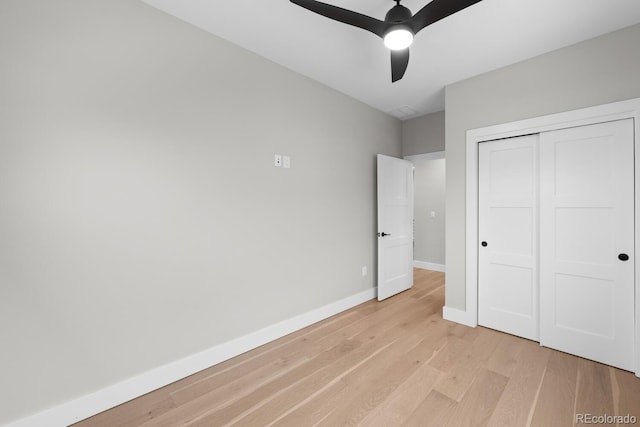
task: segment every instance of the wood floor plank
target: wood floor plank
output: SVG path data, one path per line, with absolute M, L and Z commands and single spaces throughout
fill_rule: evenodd
M 448 339 L 447 343 L 429 364 L 433 367 L 443 372 L 450 372 L 453 368 L 461 355 L 471 347 L 473 341 L 466 340 L 453 335 Z
M 627 416 L 634 416 L 638 423 L 640 423 L 640 378 L 636 377 L 633 373 L 611 368 L 618 390 L 618 401 L 616 406 L 614 415 Z
M 500 341 L 502 334 L 493 330 L 479 327 L 481 331 L 474 341 L 461 352 L 449 370 L 445 370 L 446 374 L 434 387 L 434 389 L 459 402 L 484 367 Z
M 412 374 L 423 364 L 428 361 L 436 350 L 432 342 L 423 339 L 411 347 L 403 348 L 394 346 L 397 353 L 384 360 L 380 357 L 373 360 L 376 364 L 371 364 L 367 372 L 361 372 L 351 383 L 349 399 L 342 400 L 333 413 L 318 425 L 329 427 L 339 425 L 354 426 L 361 422 L 370 412 L 378 406 Z
M 457 408 L 458 402 L 446 396 L 435 390 L 431 390 L 425 398 L 402 425 L 402 427 L 440 427 L 445 426 L 454 414 Z
M 469 426 L 478 427 L 487 425 L 488 421 L 505 389 L 508 378 L 487 369 L 481 368 L 469 390 L 458 404 L 455 412 L 449 421 L 446 426 L 461 427 Z
M 502 337 L 496 349 L 487 362 L 486 367 L 491 370 L 506 377 L 510 377 L 518 364 L 520 354 L 527 340 L 517 337 L 505 334 Z
M 612 387 L 609 368 L 607 366 L 585 359 L 579 359 L 578 363 L 575 414 L 582 414 L 605 415 L 614 415 L 614 411 Z M 598 425 L 611 426 L 615 426 L 615 423 L 604 423 Z
M 519 357 L 515 366 L 510 370 L 509 379 L 504 391 L 488 423 L 489 426 L 526 426 L 531 418 L 538 393 L 547 365 L 551 350 L 540 346 L 535 342 L 523 340 L 515 337 L 506 336 L 509 342 L 520 343 Z
M 578 358 L 558 351 L 551 351 L 540 389 L 531 422 L 532 426 L 566 427 L 574 425 L 575 413 Z
M 319 390 L 307 400 L 293 407 L 288 411 L 277 415 L 269 426 L 284 427 L 296 427 L 306 425 L 317 425 L 330 415 L 335 409 L 338 404 L 348 393 L 348 384 L 343 378 L 339 378 L 337 381 L 333 382 L 327 387 Z
M 241 417 L 231 421 L 238 425 L 266 425 L 273 420 L 273 414 L 286 414 L 292 411 L 297 407 L 322 392 L 325 388 L 330 387 L 358 367 L 369 362 L 372 358 L 376 358 L 379 353 L 387 351 L 391 345 L 395 343 L 395 338 L 390 334 L 380 338 L 377 342 L 369 341 L 355 351 L 343 358 L 339 359 L 294 385 L 289 389 L 275 397 L 265 404 Z M 397 350 L 398 346 L 393 345 L 393 349 Z M 381 342 L 385 341 L 386 345 Z
M 380 427 L 397 426 L 402 425 L 424 400 L 424 396 L 428 395 L 431 391 L 436 382 L 440 379 L 443 373 L 427 364 L 423 364 L 405 381 L 390 395 L 388 399 L 377 407 L 366 416 L 359 425 L 363 427 Z

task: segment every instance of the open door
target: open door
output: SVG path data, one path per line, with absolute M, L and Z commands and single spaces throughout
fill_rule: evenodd
M 413 277 L 413 164 L 409 161 L 378 154 L 377 159 L 378 252 L 378 300 L 382 300 L 412 287 Z

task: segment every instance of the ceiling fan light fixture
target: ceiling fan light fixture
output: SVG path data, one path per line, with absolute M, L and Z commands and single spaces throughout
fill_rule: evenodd
M 397 27 L 390 30 L 384 37 L 384 43 L 387 48 L 391 50 L 402 50 L 408 48 L 412 44 L 414 35 L 411 31 L 404 27 Z

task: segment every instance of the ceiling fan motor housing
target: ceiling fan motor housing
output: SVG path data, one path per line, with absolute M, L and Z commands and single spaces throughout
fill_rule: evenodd
M 387 13 L 385 17 L 385 22 L 392 23 L 400 23 L 404 21 L 409 20 L 412 16 L 411 12 L 408 8 L 398 4 L 390 9 Z

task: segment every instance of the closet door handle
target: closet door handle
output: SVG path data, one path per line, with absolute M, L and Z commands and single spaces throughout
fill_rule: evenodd
M 482 241 L 481 244 L 481 246 L 485 247 L 489 244 L 485 241 Z
M 620 253 L 618 256 L 618 259 L 622 261 L 626 261 L 629 260 L 629 256 L 628 255 L 624 253 Z

